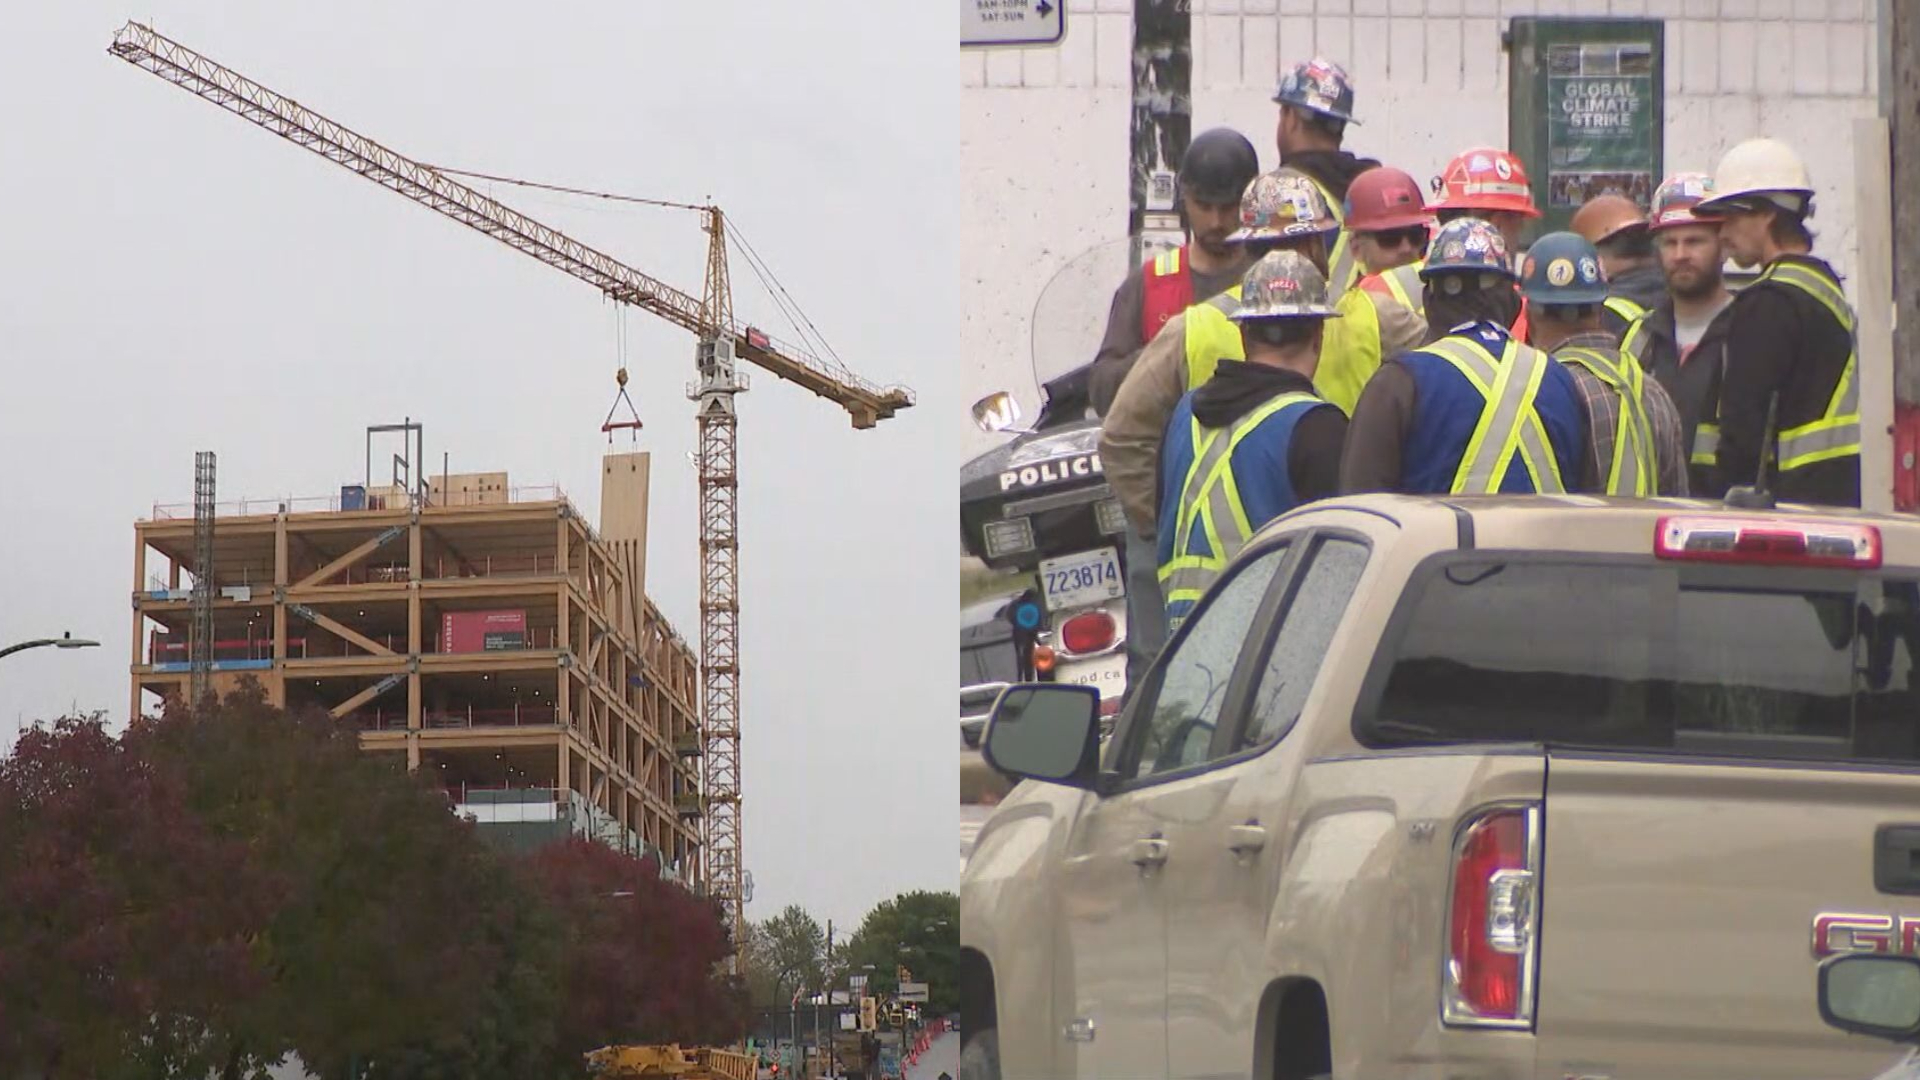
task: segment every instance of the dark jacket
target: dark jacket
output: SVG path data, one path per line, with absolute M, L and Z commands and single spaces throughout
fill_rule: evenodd
M 1756 476 L 1770 395 L 1778 394 L 1774 435 L 1822 418 L 1832 400 L 1853 347 L 1851 336 L 1822 303 L 1800 288 L 1776 281 L 1758 280 L 1740 290 L 1723 316 L 1728 321 L 1727 362 L 1719 403 L 1718 485 L 1751 484 Z M 1773 490 L 1780 501 L 1855 507 L 1860 506 L 1860 457 L 1856 454 L 1808 465 L 1779 475 Z M 1824 261 L 1808 256 L 1784 256 L 1780 261 L 1798 263 L 1837 281 L 1837 276 Z
M 1311 177 L 1334 194 L 1336 199 L 1344 202 L 1351 181 L 1362 172 L 1381 166 L 1378 160 L 1359 157 L 1345 150 L 1332 151 L 1306 151 L 1284 158 L 1281 166 L 1295 169 Z
M 1648 311 L 1666 301 L 1668 296 L 1664 274 L 1655 263 L 1622 274 L 1609 280 L 1609 296 L 1623 298 Z M 1623 337 L 1631 320 L 1621 316 L 1610 308 L 1602 308 L 1602 328 L 1618 337 Z
M 1727 486 L 1719 480 L 1717 467 L 1711 462 L 1691 462 L 1698 425 L 1702 419 L 1715 416 L 1726 359 L 1730 305 L 1710 322 L 1705 333 L 1683 361 L 1677 339 L 1674 305 L 1668 296 L 1630 329 L 1622 346 L 1639 360 L 1644 371 L 1662 385 L 1680 413 L 1683 442 L 1691 461 L 1688 469 L 1689 493 L 1695 497 L 1717 499 L 1724 496 Z M 1741 482 L 1752 483 L 1752 476 Z

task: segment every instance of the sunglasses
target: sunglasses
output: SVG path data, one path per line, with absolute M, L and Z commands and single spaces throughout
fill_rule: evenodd
M 1374 232 L 1370 234 L 1372 241 L 1385 249 L 1392 249 L 1410 246 L 1415 247 L 1424 247 L 1429 239 L 1428 229 L 1424 226 L 1414 226 L 1406 228 Z

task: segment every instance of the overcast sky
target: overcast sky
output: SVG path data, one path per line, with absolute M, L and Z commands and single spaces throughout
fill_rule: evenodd
M 506 470 L 515 485 L 558 483 L 594 520 L 616 358 L 614 309 L 590 287 L 373 184 L 107 54 L 112 34 L 130 17 L 408 156 L 477 171 L 723 206 L 847 364 L 875 382 L 911 385 L 921 404 L 872 430 L 856 433 L 840 408 L 752 368 L 753 390 L 740 399 L 744 843 L 759 919 L 794 901 L 845 926 L 903 888 L 955 888 L 954 423 L 957 73 L 951 10 L 936 5 L 760 2 L 526 4 L 344 1 L 306 6 L 72 1 L 19 6 L 0 40 L 0 199 L 10 223 L 0 247 L 0 453 L 10 463 L 0 544 L 0 645 L 66 630 L 106 644 L 77 654 L 37 650 L 0 660 L 0 749 L 22 721 L 97 707 L 126 720 L 133 523 L 156 503 L 190 502 L 194 451 L 217 452 L 220 498 L 328 495 L 360 474 L 366 425 L 422 419 L 430 462 L 450 452 L 452 471 Z M 698 641 L 691 335 L 638 313 L 630 317 L 632 389 L 655 460 L 648 589 L 689 641 Z M 705 238 L 695 215 L 482 185 L 497 198 L 698 296 Z M 794 338 L 741 259 L 732 268 L 739 316 Z

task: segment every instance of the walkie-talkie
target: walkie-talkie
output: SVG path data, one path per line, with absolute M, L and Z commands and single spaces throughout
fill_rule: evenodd
M 1725 500 L 1728 506 L 1743 509 L 1773 509 L 1776 505 L 1774 497 L 1767 486 L 1769 457 L 1776 452 L 1776 439 L 1775 432 L 1778 392 L 1774 391 L 1770 396 L 1759 454 L 1759 462 L 1755 484 L 1751 486 L 1734 486 L 1729 489 Z

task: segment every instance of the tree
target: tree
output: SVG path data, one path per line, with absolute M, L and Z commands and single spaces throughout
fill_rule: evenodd
M 892 989 L 900 966 L 909 969 L 913 981 L 929 984 L 928 1011 L 936 1015 L 958 1011 L 959 910 L 957 893 L 913 891 L 883 902 L 869 912 L 837 959 L 843 961 L 835 978 L 862 971 L 871 964 L 871 985 L 884 993 Z
M 554 1067 L 577 1070 L 585 1051 L 615 1042 L 724 1045 L 741 1037 L 747 1027 L 748 1001 L 744 984 L 715 970 L 733 951 L 720 906 L 662 877 L 653 859 L 638 859 L 584 838 L 572 837 L 542 847 L 524 858 L 522 870 L 558 920 L 561 992 Z
M 0 1075 L 37 1072 L 54 1078 L 202 1074 L 226 1057 L 226 1028 L 235 1004 L 262 989 L 268 981 L 256 935 L 285 895 L 284 885 L 252 863 L 245 843 L 210 833 L 189 811 L 184 785 L 108 735 L 98 716 L 66 719 L 24 735 L 0 768 L 0 958 Z
M 216 837 L 245 846 L 252 866 L 279 884 L 281 899 L 258 930 L 253 946 L 265 969 L 265 986 L 226 1006 L 224 1078 L 239 1077 L 251 1063 L 295 1052 L 316 1072 L 337 1076 L 349 1066 L 418 1056 L 422 1048 L 474 1046 L 478 1028 L 500 1062 L 533 1060 L 552 1047 L 555 986 L 524 910 L 534 904 L 468 824 L 449 813 L 444 798 L 385 759 L 360 751 L 356 736 L 317 711 L 292 714 L 270 707 L 256 684 L 207 709 L 172 709 L 161 720 L 137 722 L 125 738 L 128 749 L 182 786 L 190 812 Z
M 750 968 L 754 979 L 763 984 L 756 988 L 755 1004 L 765 1007 L 790 1007 L 796 993 L 802 990 L 817 990 L 822 986 L 827 937 L 820 924 L 799 905 L 790 905 L 774 916 L 754 924 L 749 928 Z

